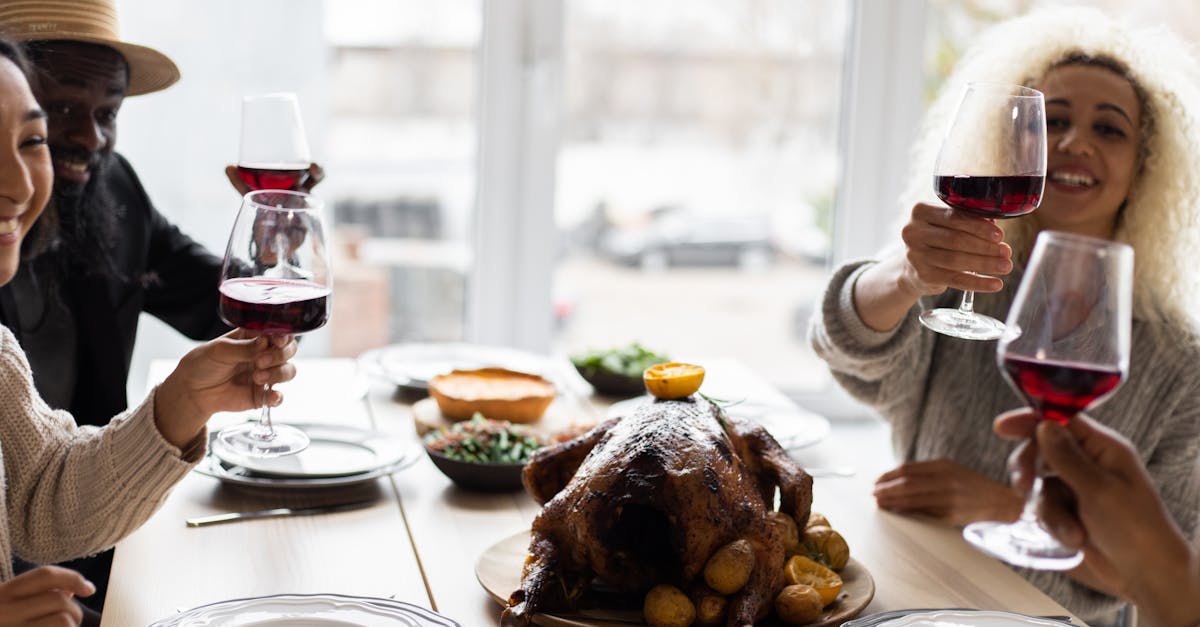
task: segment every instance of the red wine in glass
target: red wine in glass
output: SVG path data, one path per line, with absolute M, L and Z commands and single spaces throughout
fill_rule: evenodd
M 1011 383 L 1018 389 L 1043 419 L 1052 420 L 1065 426 L 1074 415 L 1084 410 L 1116 389 L 1122 380 L 1123 374 L 1120 368 L 1025 358 L 1007 354 L 1002 359 L 1003 371 Z
M 329 289 L 308 281 L 265 278 L 238 278 L 225 280 L 220 286 L 219 312 L 223 320 L 232 326 L 265 333 L 283 333 L 292 334 L 308 332 L 323 326 L 328 319 L 329 309 L 328 305 Z
M 294 167 L 255 167 L 239 165 L 237 169 L 239 178 L 253 191 L 262 190 L 287 190 L 300 191 L 309 177 L 308 166 Z
M 1039 232 L 1009 311 L 1005 328 L 996 346 L 997 364 L 1004 379 L 1031 405 L 1040 419 L 1068 426 L 1075 417 L 1111 397 L 1129 371 L 1133 290 L 1133 248 L 1111 240 L 1052 230 Z M 1016 521 L 976 521 L 965 526 L 962 536 L 976 547 L 1015 566 L 1046 570 L 1069 570 L 1079 565 L 1084 557 L 1079 548 L 1061 544 L 1038 520 L 1039 497 L 1044 485 L 1041 463 L 1034 461 L 1034 477 L 1021 514 Z
M 1012 218 L 1030 213 L 1038 206 L 1044 187 L 1044 176 L 1037 175 L 989 176 L 949 175 L 939 175 L 934 177 L 935 192 L 941 200 L 952 207 L 987 218 Z
M 258 190 L 246 193 L 229 237 L 219 288 L 219 314 L 229 324 L 256 334 L 276 335 L 305 333 L 324 326 L 331 316 L 332 270 L 324 235 L 321 201 L 307 193 L 287 190 Z M 227 426 L 219 432 L 213 442 L 214 450 L 219 450 L 226 460 L 282 456 L 299 452 L 308 446 L 310 439 L 303 429 L 293 425 L 274 425 L 271 419 L 270 384 L 264 384 L 260 420 Z
M 1043 93 L 1022 86 L 985 82 L 973 82 L 968 85 L 934 164 L 934 192 L 953 209 L 985 218 L 1011 218 L 1033 211 L 1041 199 L 1046 168 L 1045 103 Z M 919 317 L 920 322 L 933 331 L 961 339 L 990 340 L 1000 338 L 1005 325 L 997 319 L 974 311 L 974 292 L 965 290 L 958 308 L 944 307 L 923 310 Z

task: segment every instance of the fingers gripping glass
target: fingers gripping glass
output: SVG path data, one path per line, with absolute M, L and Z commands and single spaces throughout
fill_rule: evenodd
M 1040 92 L 1020 86 L 992 83 L 970 83 L 958 108 L 955 119 L 942 145 L 934 170 L 934 185 L 937 195 L 955 210 L 988 219 L 1012 218 L 1032 212 L 1039 204 L 1043 190 L 1046 167 L 1046 128 L 1044 98 Z M 964 339 L 989 340 L 1000 336 L 1004 325 L 996 319 L 974 312 L 974 292 L 965 290 L 958 309 L 943 308 L 923 312 L 920 319 L 924 325 L 937 332 Z
M 238 177 L 252 190 L 277 189 L 300 191 L 308 180 L 311 158 L 295 93 L 274 93 L 243 98 L 238 164 Z
M 332 277 L 319 200 L 305 193 L 275 190 L 249 192 L 244 198 L 229 240 L 224 262 L 220 287 L 220 315 L 228 324 L 262 334 L 297 334 L 314 330 L 324 325 L 329 318 Z M 240 455 L 271 457 L 295 453 L 305 448 L 309 441 L 304 432 L 293 427 L 273 424 L 268 400 L 271 385 L 264 385 L 261 420 L 221 430 L 216 443 Z
M 1127 375 L 1129 363 L 1133 259 L 1133 249 L 1121 243 L 1046 230 L 1039 235 L 1026 272 L 1019 287 L 997 350 L 997 362 L 1007 380 L 1043 419 L 1066 425 L 1078 413 L 1098 404 L 1111 395 Z M 1043 484 L 1040 468 L 1020 518 L 1016 523 L 982 522 L 967 525 L 963 537 L 979 548 L 1011 564 L 1035 569 L 1064 570 L 1075 567 L 1084 559 L 1080 552 L 1061 545 L 1041 526 L 1036 516 L 1036 506 Z

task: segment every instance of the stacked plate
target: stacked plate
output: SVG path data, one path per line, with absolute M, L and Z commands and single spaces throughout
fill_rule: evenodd
M 842 627 L 1062 627 L 1073 624 L 1064 617 L 1037 617 L 1001 611 L 958 609 L 928 610 L 911 609 L 879 613 L 859 618 L 843 623 Z
M 412 343 L 393 345 L 366 351 L 358 359 L 368 373 L 387 380 L 403 389 L 418 391 L 427 391 L 429 378 L 458 369 L 476 369 L 486 367 L 499 367 L 553 378 L 546 358 L 516 349 L 460 343 Z
M 370 627 L 459 627 L 458 623 L 435 612 L 406 603 L 389 599 L 360 597 L 332 594 L 285 594 L 218 602 L 198 607 L 154 623 L 150 627 L 197 627 L 204 626 L 245 627 L 273 625 L 336 626 L 356 625 Z
M 215 439 L 209 455 L 196 467 L 196 472 L 236 485 L 275 488 L 317 488 L 355 485 L 394 473 L 415 463 L 423 454 L 420 446 L 407 440 L 353 427 L 327 424 L 292 424 L 306 432 L 311 441 L 309 447 L 297 454 L 272 458 L 257 458 L 245 456 L 220 446 Z
M 790 407 L 779 405 L 755 402 L 750 400 L 730 403 L 723 408 L 730 415 L 757 422 L 778 441 L 784 449 L 789 450 L 805 447 L 820 441 L 829 435 L 831 428 L 829 421 L 824 417 L 794 406 Z M 618 402 L 610 406 L 607 415 L 609 419 L 629 414 L 643 404 L 654 402 L 654 398 L 648 395 L 645 395 Z

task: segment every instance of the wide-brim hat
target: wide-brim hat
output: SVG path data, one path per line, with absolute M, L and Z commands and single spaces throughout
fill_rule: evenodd
M 181 71 L 169 57 L 152 48 L 122 41 L 119 35 L 118 18 L 114 0 L 1 0 L 0 5 L 0 33 L 18 42 L 43 41 L 74 41 L 103 45 L 113 48 L 123 55 L 128 65 L 129 81 L 125 95 L 130 96 L 162 90 L 179 80 Z

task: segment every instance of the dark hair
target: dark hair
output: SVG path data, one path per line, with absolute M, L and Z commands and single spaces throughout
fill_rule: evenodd
M 21 244 L 22 258 L 26 260 L 30 259 L 45 251 L 51 244 L 58 220 L 57 212 L 53 208 L 53 203 L 48 203 L 42 214 L 33 225 Z M 0 35 L 0 56 L 14 64 L 24 77 L 27 83 L 31 83 L 32 73 L 32 67 L 22 47 L 16 43 Z
M 22 48 L 14 42 L 0 35 L 0 55 L 12 62 L 21 72 L 25 77 L 28 82 L 31 75 L 31 67 L 27 57 Z

